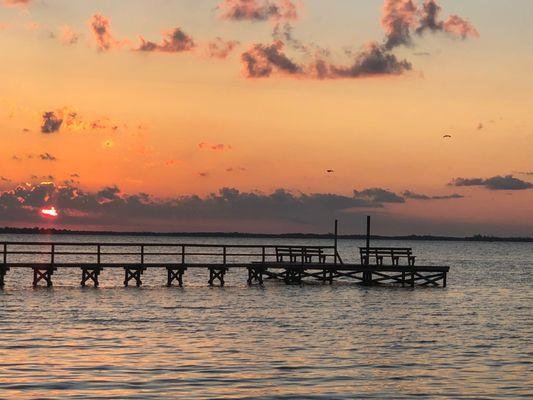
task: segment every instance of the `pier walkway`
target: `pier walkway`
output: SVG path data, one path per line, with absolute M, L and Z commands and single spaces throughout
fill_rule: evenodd
M 122 269 L 124 273 L 124 285 L 142 286 L 142 274 L 165 270 L 166 274 L 166 284 L 183 286 L 187 270 L 202 269 L 208 273 L 208 284 L 224 286 L 227 272 L 245 272 L 248 285 L 261 284 L 270 279 L 280 280 L 288 284 L 300 284 L 305 281 L 317 281 L 330 284 L 337 280 L 352 280 L 366 285 L 391 284 L 407 287 L 424 286 L 446 287 L 447 275 L 450 268 L 446 266 L 417 266 L 410 262 L 403 265 L 395 259 L 387 260 L 379 257 L 374 264 L 371 257 L 362 258 L 361 263 L 345 263 L 338 252 L 336 243 L 332 246 L 194 244 L 156 243 L 85 243 L 63 242 L 21 242 L 0 242 L 0 288 L 4 288 L 6 276 L 11 269 L 24 268 L 33 272 L 33 287 L 42 284 L 51 287 L 55 273 L 65 268 L 76 268 L 81 271 L 81 286 L 91 284 L 98 288 L 100 281 L 100 276 L 105 269 Z

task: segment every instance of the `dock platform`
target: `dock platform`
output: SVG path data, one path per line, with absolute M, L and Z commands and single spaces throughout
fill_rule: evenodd
M 367 285 L 378 285 L 389 284 L 405 287 L 425 286 L 446 287 L 449 266 L 429 266 L 401 265 L 392 260 L 390 265 L 382 262 L 372 265 L 369 258 L 367 263 L 345 263 L 338 251 L 336 241 L 334 246 L 264 245 L 240 245 L 153 243 L 86 243 L 64 242 L 0 242 L 0 288 L 4 288 L 6 275 L 12 269 L 27 269 L 33 272 L 33 286 L 53 286 L 53 276 L 58 271 L 75 268 L 81 271 L 81 286 L 99 286 L 102 273 L 107 269 L 122 269 L 124 273 L 124 285 L 141 286 L 143 274 L 166 270 L 166 286 L 184 286 L 187 270 L 205 269 L 208 284 L 224 286 L 228 272 L 245 272 L 246 283 L 263 285 L 267 280 L 279 280 L 287 284 L 296 285 L 311 281 L 329 284 L 339 280 L 352 281 Z

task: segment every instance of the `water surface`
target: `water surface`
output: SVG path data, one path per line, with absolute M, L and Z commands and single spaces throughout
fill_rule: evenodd
M 423 288 L 367 287 L 345 282 L 288 286 L 278 282 L 268 282 L 264 288 L 246 286 L 246 271 L 229 271 L 226 288 L 208 288 L 206 271 L 187 271 L 184 288 L 166 288 L 166 270 L 147 271 L 142 288 L 122 288 L 122 271 L 105 270 L 101 276 L 101 289 L 79 288 L 80 272 L 60 270 L 54 276 L 54 288 L 31 289 L 31 271 L 14 270 L 8 273 L 5 290 L 0 292 L 0 398 L 199 398 L 436 398 L 515 398 L 533 396 L 532 295 L 533 245 L 525 243 L 419 242 L 384 242 L 391 246 L 414 247 L 420 264 L 450 265 L 452 270 L 448 277 L 448 288 Z M 57 236 L 0 236 L 0 240 L 117 241 L 236 243 L 272 243 L 278 240 L 253 239 L 139 238 Z M 346 261 L 356 261 L 358 242 L 341 240 L 340 251 Z M 294 243 L 315 245 L 331 243 L 323 240 L 290 240 Z

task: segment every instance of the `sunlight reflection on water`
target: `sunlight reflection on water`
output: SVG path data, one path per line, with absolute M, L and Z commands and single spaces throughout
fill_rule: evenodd
M 123 275 L 118 271 L 105 270 L 101 276 L 102 289 L 79 288 L 79 271 L 60 271 L 54 276 L 54 289 L 31 289 L 31 271 L 9 271 L 5 289 L 0 295 L 0 397 L 143 398 L 352 398 L 356 397 L 405 398 L 420 396 L 514 398 L 532 394 L 533 349 L 531 343 L 533 250 L 531 244 L 440 242 L 388 242 L 387 246 L 413 246 L 422 263 L 452 266 L 447 289 L 406 289 L 386 287 L 367 288 L 352 284 L 288 286 L 268 281 L 264 288 L 246 286 L 246 272 L 230 271 L 226 288 L 207 288 L 207 271 L 187 271 L 184 288 L 165 288 L 165 271 L 147 271 L 142 288 L 122 288 Z M 355 260 L 357 242 L 340 241 L 342 257 Z M 243 243 L 243 240 L 190 239 L 191 241 Z M 149 238 L 144 241 L 183 241 L 179 239 Z M 72 237 L 59 237 L 61 241 L 77 239 Z M 93 237 L 78 240 L 99 240 Z

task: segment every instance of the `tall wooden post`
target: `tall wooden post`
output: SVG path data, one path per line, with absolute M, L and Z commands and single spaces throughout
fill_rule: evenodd
M 370 230 L 371 217 L 367 215 L 366 226 L 366 253 L 367 257 L 366 258 L 366 266 L 370 266 L 370 242 L 371 228 Z M 371 285 L 372 283 L 372 272 L 370 271 L 367 271 L 363 272 L 363 284 L 367 285 Z
M 367 216 L 366 225 L 366 243 L 367 255 L 369 255 L 370 241 L 371 230 L 370 226 L 371 222 L 371 216 Z M 367 263 L 368 265 L 368 262 Z
M 338 252 L 338 221 L 336 218 L 334 226 L 334 264 L 337 264 Z

